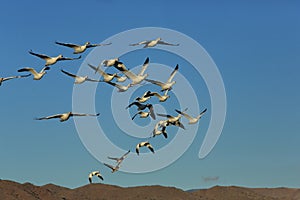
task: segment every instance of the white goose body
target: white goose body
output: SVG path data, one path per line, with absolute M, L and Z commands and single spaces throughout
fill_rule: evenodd
M 78 54 L 82 53 L 88 48 L 89 48 L 100 46 L 104 46 L 109 45 L 112 43 L 104 44 L 92 44 L 89 42 L 84 43 L 86 44 L 81 45 L 69 43 L 55 42 L 55 43 L 59 45 L 68 47 L 73 49 L 74 50 L 73 52 L 74 54 Z
M 153 47 L 159 44 L 164 45 L 174 46 L 178 46 L 180 44 L 173 44 L 162 41 L 162 38 L 158 37 L 160 38 L 158 38 L 154 40 L 148 40 L 148 41 L 146 40 L 138 43 L 132 44 L 129 45 L 131 46 L 144 45 L 143 48 Z
M 92 69 L 96 71 L 94 72 L 98 72 L 103 78 L 104 83 L 105 82 L 109 82 L 113 80 L 114 78 L 118 76 L 117 73 L 111 74 L 107 73 L 100 69 L 100 67 L 96 67 L 90 64 L 87 65 Z
M 60 123 L 61 122 L 67 121 L 70 117 L 77 116 L 95 116 L 95 117 L 100 115 L 100 113 L 94 114 L 83 114 L 79 113 L 67 112 L 68 113 L 57 114 L 50 116 L 38 118 L 35 119 L 38 120 L 47 120 L 55 118 L 59 118 L 60 119 Z
M 128 78 L 131 79 L 132 83 L 131 82 L 132 87 L 134 85 L 136 85 L 140 83 L 148 77 L 148 74 L 144 74 L 144 73 L 147 68 L 149 64 L 149 58 L 147 57 L 145 61 L 139 74 L 135 74 L 129 70 L 124 70 L 120 71 Z

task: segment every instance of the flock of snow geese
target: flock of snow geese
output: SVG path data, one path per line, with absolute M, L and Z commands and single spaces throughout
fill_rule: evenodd
M 81 84 L 86 81 L 95 82 L 103 82 L 109 84 L 118 89 L 118 92 L 126 92 L 129 88 L 140 84 L 145 81 L 160 87 L 160 92 L 164 93 L 146 91 L 141 97 L 137 97 L 134 102 L 131 103 L 125 108 L 128 109 L 134 106 L 137 108 L 137 112 L 131 118 L 133 121 L 137 115 L 141 118 L 147 118 L 149 115 L 153 120 L 157 119 L 155 115 L 166 118 L 157 122 L 151 134 L 150 138 L 157 136 L 162 134 L 165 138 L 168 138 L 167 129 L 168 126 L 176 126 L 180 128 L 185 129 L 184 125 L 180 121 L 182 116 L 186 117 L 189 121 L 189 124 L 196 124 L 208 109 L 204 109 L 197 117 L 192 117 L 186 113 L 187 108 L 182 111 L 175 109 L 178 114 L 176 117 L 168 114 L 155 114 L 153 105 L 149 103 L 143 104 L 146 102 L 152 97 L 154 96 L 158 98 L 159 102 L 165 102 L 170 97 L 168 93 L 177 82 L 173 80 L 179 68 L 178 64 L 165 82 L 156 80 L 148 79 L 148 75 L 145 72 L 149 64 L 149 58 L 146 59 L 139 73 L 136 74 L 131 71 L 117 58 L 103 60 L 98 66 L 88 65 L 95 73 L 99 73 L 102 77 L 98 80 L 92 79 L 87 76 L 79 76 L 61 69 L 62 73 L 74 79 L 74 84 Z M 10 80 L 29 77 L 32 73 L 34 80 L 41 80 L 50 68 L 50 66 L 55 64 L 60 61 L 73 60 L 77 60 L 81 58 L 81 56 L 73 58 L 65 57 L 61 54 L 57 56 L 53 57 L 43 54 L 36 53 L 31 50 L 28 53 L 45 61 L 45 65 L 39 72 L 32 68 L 27 67 L 18 70 L 18 72 L 28 72 L 29 74 L 0 78 L 0 87 L 3 82 Z M 73 49 L 73 54 L 80 54 L 84 52 L 89 48 L 111 45 L 113 43 L 101 44 L 91 44 L 89 41 L 82 45 L 58 42 L 56 41 L 57 45 L 68 47 Z M 100 115 L 100 113 L 92 114 L 67 112 L 44 117 L 36 118 L 36 120 L 47 120 L 57 118 L 62 122 L 66 121 L 71 117 L 76 117 L 91 116 L 96 117 Z M 164 45 L 177 46 L 180 44 L 173 44 L 165 42 L 160 38 L 156 38 L 158 39 L 139 42 L 134 44 L 130 44 L 130 46 L 144 45 L 143 48 L 153 47 L 157 45 Z M 116 165 L 110 165 L 106 163 L 102 163 L 107 167 L 110 168 L 112 173 L 113 173 L 119 170 L 121 164 L 130 152 L 129 149 L 125 154 L 118 158 L 112 157 L 108 157 L 108 159 L 116 161 Z M 136 152 L 138 156 L 140 153 L 140 148 L 145 147 L 149 149 L 153 154 L 155 152 L 153 147 L 148 140 L 136 144 Z M 89 182 L 92 183 L 92 177 L 96 176 L 102 180 L 104 180 L 99 171 L 93 171 L 88 176 Z M 118 70 L 116 73 L 110 74 L 101 69 L 102 66 L 107 67 L 113 67 Z M 127 80 L 128 78 L 131 82 L 127 85 L 118 84 Z M 112 82 L 115 78 L 116 82 Z

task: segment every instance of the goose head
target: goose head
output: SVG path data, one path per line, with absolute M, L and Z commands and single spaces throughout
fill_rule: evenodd
M 155 40 L 160 41 L 163 39 L 159 37 Z
M 86 46 L 90 45 L 90 42 L 86 42 L 85 45 Z
M 63 56 L 64 55 L 60 54 L 56 57 L 59 59 L 63 58 Z

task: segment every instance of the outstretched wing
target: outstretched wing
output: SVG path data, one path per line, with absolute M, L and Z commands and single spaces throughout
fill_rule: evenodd
M 33 75 L 37 75 L 39 73 L 35 72 L 37 71 L 32 68 L 24 67 L 26 68 L 22 68 L 17 71 L 20 72 L 28 72 L 28 71 L 32 73 Z
M 98 116 L 101 114 L 99 113 L 95 114 L 91 114 L 77 113 L 71 113 L 70 117 L 71 116 Z
M 59 45 L 60 45 L 72 48 L 79 47 L 80 47 L 80 45 L 69 43 L 56 42 L 58 41 L 54 42 Z
M 25 75 L 14 76 L 3 78 L 2 82 L 3 81 L 5 81 L 17 78 L 22 78 L 30 76 L 30 74 Z
M 81 58 L 81 54 L 80 56 L 76 58 L 72 58 L 66 57 L 59 58 L 59 60 L 77 60 Z
M 156 118 L 153 105 L 151 103 L 148 108 L 149 108 L 150 112 L 150 116 L 153 117 L 151 118 L 155 120 Z
M 178 63 L 175 68 L 171 74 L 168 80 L 167 81 L 167 82 L 171 82 L 179 68 Z
M 142 76 L 143 75 L 149 64 L 149 57 L 147 57 L 145 61 L 139 74 L 137 75 Z
M 94 72 L 98 72 L 101 76 L 103 76 L 107 74 L 98 67 L 96 67 L 90 64 L 87 65 L 94 70 L 96 71 Z
M 157 115 L 162 117 L 173 118 L 173 116 L 166 114 L 161 114 L 157 113 Z
M 61 73 L 62 72 L 65 74 L 74 78 L 79 77 L 77 75 L 70 73 L 61 69 Z
M 144 40 L 146 41 L 142 41 L 138 43 L 130 44 L 130 46 L 135 46 L 143 44 L 146 44 L 150 42 L 148 41 Z
M 159 43 L 158 44 L 166 45 L 175 46 L 179 46 L 179 44 L 173 44 L 165 42 L 161 40 L 157 42 Z
M 146 81 L 159 86 L 163 86 L 165 84 L 163 83 L 162 82 L 149 79 L 145 79 Z
M 114 166 L 104 163 L 103 163 L 105 166 L 113 170 L 114 168 Z
M 138 102 L 134 102 L 130 104 L 125 108 L 127 109 L 134 105 L 135 105 L 140 108 L 143 104 L 142 104 Z
M 110 42 L 111 43 L 101 44 L 91 44 L 87 45 L 86 49 L 87 48 L 90 48 L 100 46 L 105 46 L 113 44 Z
M 86 81 L 95 82 L 101 82 L 103 81 L 99 80 L 87 78 Z
M 47 59 L 52 58 L 44 54 L 42 54 L 34 53 L 31 49 L 29 52 L 30 54 L 38 57 L 43 59 Z
M 176 112 L 182 115 L 188 119 L 191 120 L 194 118 L 189 115 L 183 112 L 176 109 L 175 110 Z
M 46 120 L 55 118 L 59 118 L 63 115 L 61 114 L 58 114 L 54 115 L 45 117 L 37 118 L 35 119 L 37 120 Z
M 129 150 L 122 156 L 123 160 L 130 152 L 130 150 Z

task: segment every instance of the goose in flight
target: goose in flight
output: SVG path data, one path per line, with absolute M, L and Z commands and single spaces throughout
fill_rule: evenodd
M 119 63 L 119 58 L 115 58 L 111 59 L 104 60 L 99 64 L 104 66 L 106 67 L 109 67 L 114 66 L 118 61 Z
M 143 49 L 144 48 L 153 47 L 159 44 L 164 45 L 174 46 L 178 46 L 180 44 L 174 44 L 168 43 L 163 41 L 162 38 L 158 37 L 158 38 L 154 40 L 142 41 L 138 43 L 132 44 L 129 45 L 131 46 L 144 45 Z
M 182 115 L 180 114 L 177 115 L 179 116 L 174 116 L 166 114 L 161 114 L 157 113 L 157 115 L 162 117 L 166 117 L 168 118 L 167 122 L 169 126 L 169 124 L 176 126 L 181 127 L 179 128 L 185 129 L 184 125 L 179 121 L 181 119 Z
M 51 57 L 43 54 L 34 53 L 31 49 L 29 52 L 30 54 L 38 57 L 45 60 L 46 62 L 45 66 L 53 65 L 54 64 L 59 61 L 68 60 L 77 60 L 81 58 L 81 56 L 77 57 L 78 58 L 73 58 L 63 57 L 62 53 L 61 55 L 60 53 L 59 55 L 55 57 Z
M 134 102 L 130 104 L 125 108 L 127 109 L 134 105 L 137 106 L 139 111 L 143 110 L 147 108 L 149 109 L 150 113 L 149 113 L 153 120 L 154 119 L 155 121 L 156 117 L 154 111 L 153 105 L 151 104 L 142 104 L 138 102 Z
M 134 85 L 136 85 L 140 83 L 144 80 L 145 80 L 148 75 L 149 74 L 144 74 L 144 73 L 147 68 L 149 64 L 149 57 L 147 57 L 144 63 L 140 72 L 138 73 L 140 74 L 136 74 L 125 68 L 126 69 L 121 70 L 121 71 L 127 78 L 131 79 L 132 83 L 131 82 L 132 87 Z
M 31 72 L 29 73 L 33 74 L 34 80 L 39 80 L 47 73 L 46 70 L 50 70 L 50 67 L 45 67 L 39 72 L 38 72 L 34 69 L 33 68 L 25 67 L 26 68 L 19 69 L 18 72 Z
M 84 43 L 86 44 L 81 45 L 69 43 L 65 43 L 59 42 L 56 41 L 55 43 L 59 45 L 68 47 L 73 49 L 74 50 L 73 54 L 77 54 L 82 53 L 88 48 L 91 48 L 99 46 L 105 46 L 110 45 L 113 43 L 101 44 L 92 44 L 89 42 Z
M 104 72 L 104 71 L 99 68 L 94 66 L 90 64 L 88 64 L 89 67 L 97 72 L 102 76 L 103 76 L 103 80 L 104 82 L 108 82 L 112 81 L 115 77 L 119 77 L 117 73 L 112 74 Z
M 104 180 L 102 176 L 99 171 L 94 171 L 90 173 L 88 177 L 90 184 L 92 183 L 92 177 L 95 176 L 96 176 L 102 180 Z
M 141 118 L 147 118 L 150 114 L 150 112 L 147 112 L 139 111 L 135 114 L 134 115 L 131 119 L 134 120 L 134 119 L 138 114 L 140 117 Z
M 147 147 L 152 153 L 156 153 L 154 151 L 154 149 L 151 144 L 147 141 L 146 142 L 142 142 L 138 144 L 137 143 L 136 150 L 137 155 L 139 155 L 139 151 L 140 147 Z
M 162 95 L 156 92 L 151 92 L 146 94 L 145 97 L 145 98 L 153 96 L 156 96 L 159 100 L 160 102 L 164 102 L 171 96 L 167 95 L 167 94 L 169 90 L 165 90 L 165 93 Z
M 17 76 L 5 77 L 0 77 L 0 86 L 1 86 L 3 82 L 13 79 L 24 78 L 30 76 L 30 74 L 26 74 L 28 75 L 24 75 L 20 76 L 22 75 Z
M 168 138 L 167 131 L 166 133 L 166 128 L 168 125 L 167 120 L 163 120 L 161 121 L 160 121 L 156 124 L 152 133 L 153 133 L 153 137 L 155 137 L 155 136 L 163 134 L 164 137 L 167 138 Z M 158 129 L 161 127 L 161 130 Z
M 148 91 L 144 93 L 142 97 L 138 97 L 134 100 L 136 100 L 141 103 L 143 103 L 150 99 L 151 97 L 150 93 L 151 95 L 151 91 Z
M 111 173 L 113 173 L 119 170 L 120 166 L 120 163 L 119 163 L 115 166 L 110 165 L 105 163 L 103 163 L 104 165 L 112 170 Z
M 68 113 L 58 114 L 54 115 L 45 117 L 37 118 L 35 119 L 38 120 L 47 120 L 55 118 L 59 118 L 60 119 L 60 123 L 61 122 L 67 121 L 70 117 L 79 116 L 95 116 L 95 117 L 100 115 L 100 113 L 94 114 L 84 114 L 80 113 L 66 112 Z
M 198 116 L 194 117 L 192 117 L 184 112 L 180 111 L 176 109 L 175 111 L 180 114 L 187 118 L 189 120 L 189 124 L 194 124 L 198 122 L 199 120 L 204 114 L 207 110 L 206 107 Z
M 75 78 L 75 82 L 73 83 L 78 84 L 80 84 L 86 82 L 84 81 L 97 82 L 101 82 L 101 81 L 93 79 L 88 78 L 88 76 L 78 76 L 76 75 L 63 70 L 60 71 L 67 75 L 71 77 Z
M 111 82 L 104 82 L 107 83 L 117 88 L 118 88 L 118 92 L 124 92 L 128 90 L 131 86 L 131 84 L 129 84 L 126 86 Z
M 119 166 L 130 152 L 130 150 L 128 150 L 125 154 L 120 157 L 121 158 L 108 157 L 108 159 L 115 160 Z
M 164 83 L 159 81 L 148 79 L 144 79 L 147 81 L 153 84 L 157 85 L 161 87 L 161 91 L 170 90 L 172 89 L 172 87 L 176 82 L 177 81 L 172 81 L 172 79 L 173 79 L 175 75 L 178 70 L 179 66 L 178 65 L 178 63 L 175 68 L 172 72 L 168 80 L 166 80 L 168 81 Z

